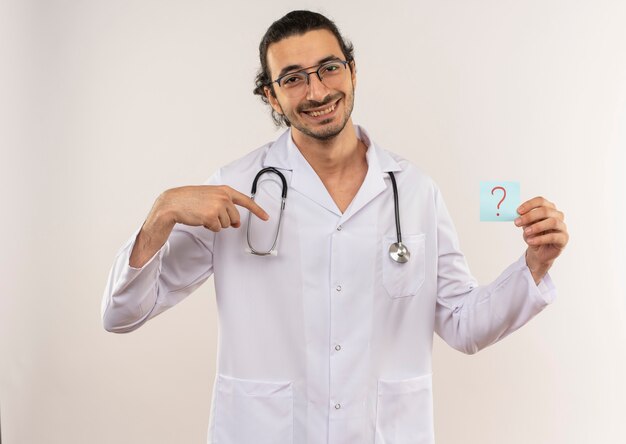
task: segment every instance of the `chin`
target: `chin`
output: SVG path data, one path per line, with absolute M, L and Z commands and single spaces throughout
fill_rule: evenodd
M 310 126 L 302 125 L 300 121 L 296 126 L 292 120 L 292 127 L 304 134 L 312 138 L 322 141 L 330 140 L 339 135 L 344 129 L 349 119 L 347 118 L 340 123 L 332 124 L 333 119 L 329 119 L 324 121 L 319 122 L 320 127 L 311 128 Z
M 340 134 L 344 127 L 339 128 L 335 127 L 334 128 L 330 128 L 315 130 L 308 128 L 298 128 L 302 133 L 310 137 L 320 140 L 324 141 L 329 140 L 335 137 Z

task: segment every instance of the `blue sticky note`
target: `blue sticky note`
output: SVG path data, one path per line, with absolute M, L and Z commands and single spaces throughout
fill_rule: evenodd
M 519 182 L 503 181 L 490 181 L 486 182 L 480 182 L 480 221 L 512 221 L 518 217 L 517 209 L 521 203 L 520 198 L 520 186 Z

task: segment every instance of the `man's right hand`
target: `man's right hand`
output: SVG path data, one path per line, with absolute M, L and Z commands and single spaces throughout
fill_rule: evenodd
M 226 185 L 204 185 L 200 186 L 188 186 L 170 189 L 164 192 L 158 197 L 138 235 L 129 261 L 130 267 L 141 268 L 165 243 L 176 223 L 192 226 L 203 226 L 212 231 L 217 232 L 224 228 L 232 227 L 236 228 L 240 227 L 240 215 L 235 205 L 244 207 L 263 220 L 269 220 L 268 214 L 249 197 Z

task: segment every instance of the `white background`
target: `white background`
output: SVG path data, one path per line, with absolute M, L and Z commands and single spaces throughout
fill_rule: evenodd
M 467 0 L 356 2 L 279 0 L 273 2 L 128 0 L 0 0 L 0 6 L 0 327 L 0 410 L 3 444 L 203 443 L 206 439 L 217 330 L 213 289 L 210 282 L 174 309 L 129 335 L 113 335 L 101 329 L 100 300 L 109 268 L 118 249 L 142 222 L 156 196 L 166 188 L 204 181 L 216 168 L 277 137 L 267 109 L 251 92 L 258 63 L 258 44 L 267 27 L 290 9 L 309 8 L 329 15 L 355 44 L 358 76 L 354 121 L 364 125 L 379 144 L 408 158 L 433 177 L 443 191 L 472 271 L 481 282 L 488 282 L 524 251 L 521 231 L 511 224 L 478 222 L 478 185 L 481 180 L 519 180 L 523 199 L 543 194 L 565 212 L 572 241 L 551 272 L 559 291 L 558 301 L 520 331 L 475 356 L 462 356 L 437 339 L 433 353 L 437 444 L 609 444 L 626 442 L 626 326 L 624 206 L 626 126 L 626 2 L 620 0 Z

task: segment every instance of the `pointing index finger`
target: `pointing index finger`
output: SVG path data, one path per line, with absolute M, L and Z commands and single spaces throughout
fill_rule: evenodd
M 269 216 L 255 201 L 248 196 L 236 190 L 232 189 L 230 190 L 231 198 L 232 202 L 249 210 L 254 214 L 263 220 L 268 220 Z

